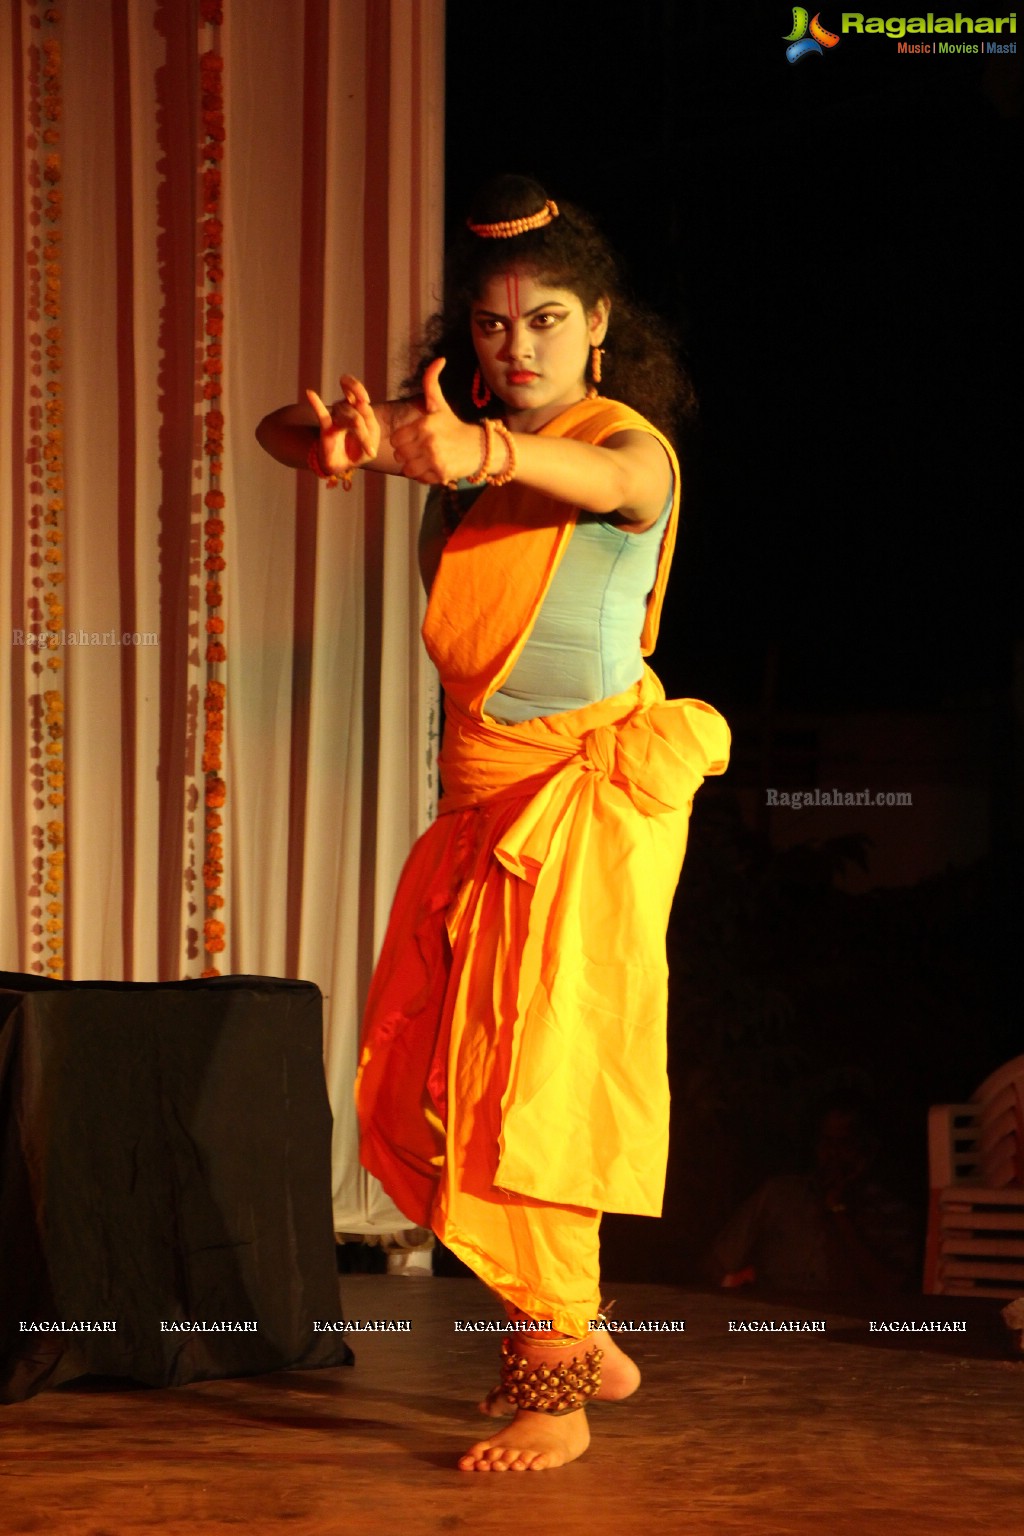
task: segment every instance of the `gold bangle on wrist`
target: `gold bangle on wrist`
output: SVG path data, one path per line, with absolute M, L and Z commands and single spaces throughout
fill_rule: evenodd
M 479 423 L 483 438 L 483 447 L 482 458 L 478 470 L 472 475 L 468 477 L 468 482 L 471 486 L 480 484 L 485 480 L 491 480 L 487 472 L 493 450 L 495 424 L 490 418 L 486 418 Z
M 494 433 L 500 437 L 505 447 L 506 453 L 505 467 L 501 474 L 488 474 L 486 478 L 489 485 L 497 487 L 507 484 L 514 478 L 516 469 L 516 452 L 512 435 L 503 422 L 495 420 L 492 422 Z

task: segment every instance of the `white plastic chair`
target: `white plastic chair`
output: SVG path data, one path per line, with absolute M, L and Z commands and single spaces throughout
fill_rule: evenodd
M 1006 1063 L 983 1082 L 968 1104 L 931 1106 L 928 1119 L 930 1195 L 923 1288 L 926 1293 L 1014 1299 L 1024 1294 L 1024 1054 Z

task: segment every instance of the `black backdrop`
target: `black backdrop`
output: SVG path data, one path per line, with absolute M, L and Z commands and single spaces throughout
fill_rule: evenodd
M 826 55 L 788 64 L 782 35 L 792 28 L 791 6 L 642 0 L 617 10 L 614 30 L 598 8 L 575 3 L 518 3 L 515 8 L 449 0 L 447 123 L 449 212 L 457 218 L 476 183 L 496 168 L 524 170 L 598 214 L 642 295 L 681 326 L 703 402 L 703 432 L 687 498 L 688 542 L 677 578 L 676 614 L 658 656 L 666 679 L 743 705 L 757 698 L 764 638 L 780 640 L 785 700 L 801 708 L 929 702 L 1008 679 L 1010 495 L 1016 505 L 1014 440 L 1019 394 L 1019 116 L 1010 116 L 1016 60 L 901 56 L 890 39 L 848 37 Z
M 475 184 L 495 170 L 522 170 L 594 212 L 624 257 L 635 290 L 679 328 L 702 402 L 701 428 L 687 451 L 684 529 L 655 664 L 670 693 L 708 698 L 738 726 L 737 781 L 757 786 L 743 730 L 770 690 L 775 711 L 815 714 L 976 710 L 987 743 L 971 770 L 989 797 L 990 839 L 970 868 L 853 899 L 834 890 L 843 849 L 785 858 L 713 794 L 700 803 L 671 938 L 675 980 L 671 1039 L 677 1118 L 666 1230 L 623 1246 L 619 1267 L 669 1277 L 693 1271 L 703 1242 L 732 1201 L 769 1169 L 800 1161 L 804 1118 L 820 1093 L 853 1084 L 873 1096 L 886 1121 L 894 1174 L 920 1199 L 924 1178 L 924 1112 L 929 1101 L 964 1098 L 987 1071 L 1021 1048 L 1010 972 L 1019 881 L 1020 736 L 1012 714 L 1013 650 L 1019 627 L 1018 505 L 1020 79 L 1018 58 L 904 56 L 890 38 L 847 37 L 824 55 L 787 63 L 790 5 L 644 0 L 610 11 L 564 0 L 503 6 L 448 0 L 447 176 L 450 222 L 460 217 Z M 822 11 L 821 21 L 838 32 L 841 12 Z

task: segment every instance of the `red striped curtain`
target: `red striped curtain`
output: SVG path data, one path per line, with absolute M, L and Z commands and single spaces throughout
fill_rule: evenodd
M 9 639 L 0 659 L 0 967 L 73 978 L 162 979 L 213 971 L 309 977 L 326 995 L 326 1067 L 336 1115 L 335 1204 L 338 1230 L 374 1230 L 405 1224 L 357 1169 L 351 1101 L 359 1011 L 401 861 L 432 808 L 436 690 L 417 639 L 422 606 L 414 567 L 420 488 L 365 475 L 348 496 L 272 463 L 252 438 L 258 417 L 311 384 L 332 397 L 340 370 L 359 372 L 376 398 L 393 391 L 407 368 L 409 340 L 435 305 L 441 258 L 444 0 L 14 0 L 0 13 L 0 392 L 0 605 Z

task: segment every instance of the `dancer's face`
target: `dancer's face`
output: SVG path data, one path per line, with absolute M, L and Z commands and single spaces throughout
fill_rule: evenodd
M 509 418 L 523 429 L 536 430 L 586 395 L 585 377 L 591 345 L 600 345 L 607 330 L 609 305 L 602 299 L 589 315 L 578 296 L 570 290 L 548 286 L 529 271 L 514 268 L 490 278 L 470 309 L 474 345 L 483 375 L 492 392 L 507 405 Z

